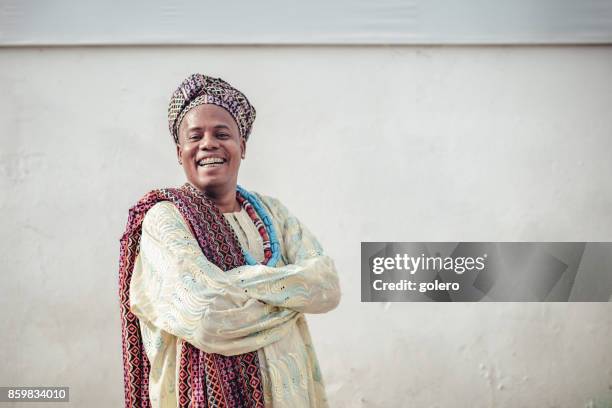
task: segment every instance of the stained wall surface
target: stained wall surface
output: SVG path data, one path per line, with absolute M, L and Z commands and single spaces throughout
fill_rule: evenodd
M 117 278 L 119 239 L 126 222 L 128 208 L 150 188 L 180 185 L 184 180 L 166 124 L 167 99 L 183 77 L 195 71 L 223 77 L 246 93 L 259 112 L 238 181 L 247 188 L 280 198 L 319 238 L 339 270 L 344 295 L 338 310 L 308 317 L 332 407 L 596 407 L 612 401 L 612 303 L 368 304 L 360 303 L 360 241 L 604 241 L 612 239 L 612 114 L 612 46 L 449 47 L 357 46 L 344 47 L 196 46 L 182 47 L 5 48 L 0 50 L 0 262 L 3 280 L 0 290 L 1 385 L 70 385 L 72 406 L 121 407 L 123 394 Z

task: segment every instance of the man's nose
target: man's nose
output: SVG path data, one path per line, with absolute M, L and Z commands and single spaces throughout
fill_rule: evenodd
M 218 147 L 218 141 L 214 135 L 210 133 L 206 132 L 200 141 L 200 149 L 213 149 Z

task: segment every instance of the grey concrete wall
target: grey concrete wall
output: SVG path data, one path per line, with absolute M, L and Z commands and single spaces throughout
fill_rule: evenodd
M 182 0 L 178 2 L 163 0 L 148 0 L 145 7 L 138 2 L 100 1 L 77 2 L 70 0 L 3 0 L 0 6 L 0 45 L 102 45 L 189 44 L 193 45 L 320 44 L 395 44 L 399 45 L 450 44 L 587 44 L 612 42 L 612 2 L 608 0 L 577 1 L 573 0 L 463 0 L 459 2 L 452 0 L 380 0 L 373 2 L 366 0 L 318 0 L 302 1 L 268 0 L 264 2 L 237 0 L 226 3 L 210 0 Z
M 119 314 L 117 291 L 118 243 L 130 206 L 150 188 L 179 185 L 184 181 L 166 125 L 167 98 L 183 77 L 197 71 L 220 76 L 245 91 L 259 112 L 239 181 L 245 187 L 278 197 L 315 232 L 338 265 L 344 296 L 340 307 L 330 314 L 308 318 L 333 407 L 579 407 L 612 402 L 612 307 L 610 303 L 538 304 L 360 304 L 360 241 L 604 241 L 612 239 L 612 160 L 612 47 L 133 47 L 0 49 L 0 244 L 1 385 L 70 385 L 72 406 L 113 407 L 122 405 L 122 378 Z

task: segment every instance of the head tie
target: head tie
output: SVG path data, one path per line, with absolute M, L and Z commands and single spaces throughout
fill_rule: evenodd
M 178 145 L 178 129 L 183 118 L 190 109 L 202 104 L 215 104 L 227 110 L 237 123 L 240 134 L 244 139 L 248 140 L 256 114 L 255 108 L 250 103 L 244 94 L 220 78 L 216 78 L 196 73 L 186 78 L 174 92 L 170 100 L 168 111 L 169 130 Z

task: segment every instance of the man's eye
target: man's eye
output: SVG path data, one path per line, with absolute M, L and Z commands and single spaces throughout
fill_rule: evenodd
M 229 137 L 229 134 L 224 133 L 220 133 L 216 135 L 221 138 L 225 138 Z
M 189 136 L 189 139 L 192 140 L 198 139 L 201 137 L 197 134 L 193 134 Z

